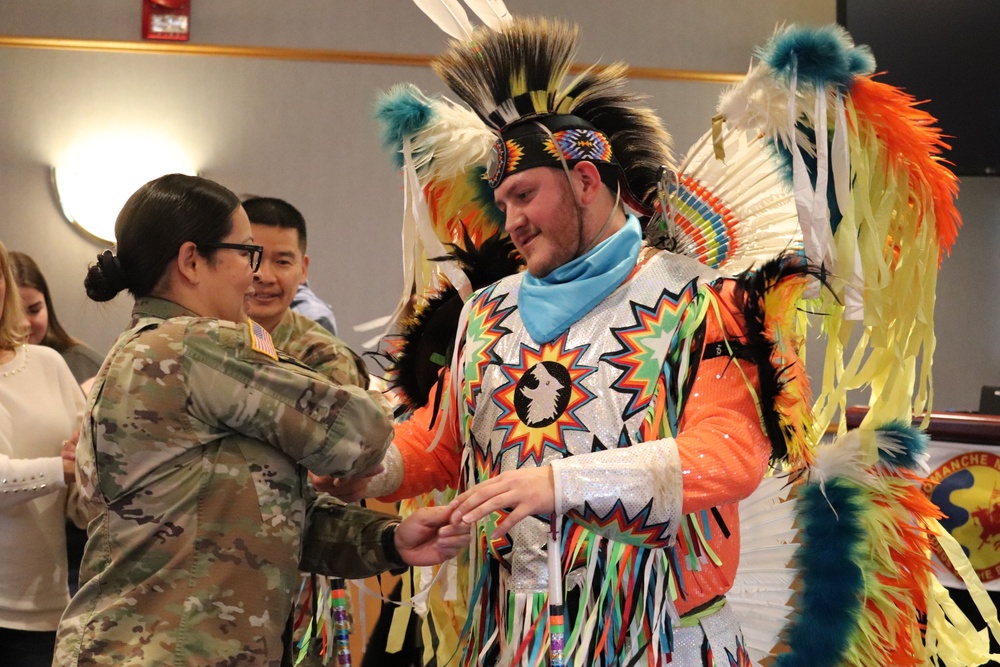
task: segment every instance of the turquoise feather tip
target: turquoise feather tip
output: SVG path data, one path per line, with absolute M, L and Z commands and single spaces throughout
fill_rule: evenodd
M 433 120 L 434 112 L 427 100 L 418 89 L 410 84 L 400 84 L 381 94 L 376 102 L 375 117 L 381 127 L 381 136 L 384 147 L 393 153 L 398 168 L 403 166 L 402 146 L 404 138 L 412 135 L 424 128 Z
M 758 51 L 758 57 L 784 78 L 790 78 L 794 72 L 800 81 L 821 87 L 832 84 L 844 88 L 849 87 L 855 77 L 872 73 L 875 69 L 875 60 L 868 46 L 856 46 L 848 33 L 841 26 L 831 24 L 823 27 L 807 27 L 793 26 L 775 34 L 769 42 Z
M 919 469 L 922 457 L 927 451 L 929 438 L 927 434 L 902 421 L 892 421 L 875 429 L 882 442 L 879 447 L 879 454 L 880 462 L 889 466 L 911 470 Z

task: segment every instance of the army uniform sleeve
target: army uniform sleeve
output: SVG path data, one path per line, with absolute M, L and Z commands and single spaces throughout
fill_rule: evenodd
M 278 324 L 270 333 L 275 346 L 306 366 L 342 385 L 355 385 L 369 390 L 369 375 L 363 361 L 348 345 L 313 320 L 292 310 L 287 312 Z
M 185 334 L 182 360 L 188 379 L 188 407 L 193 416 L 222 433 L 232 431 L 269 443 L 309 470 L 321 475 L 352 476 L 366 473 L 379 464 L 392 436 L 391 412 L 382 395 L 358 387 L 333 384 L 322 376 L 292 362 L 279 361 L 272 347 L 268 350 L 269 339 L 255 339 L 248 325 L 227 323 L 211 320 L 192 320 Z
M 365 368 L 365 363 L 350 347 L 338 340 L 335 343 L 323 340 L 318 340 L 308 346 L 301 361 L 318 373 L 330 378 L 335 382 L 344 385 L 348 384 L 368 390 L 368 372 Z
M 305 525 L 299 569 L 317 574 L 353 579 L 367 578 L 389 570 L 400 572 L 407 567 L 395 547 L 394 532 L 400 521 L 399 517 L 352 505 L 346 505 L 324 494 L 308 508 Z

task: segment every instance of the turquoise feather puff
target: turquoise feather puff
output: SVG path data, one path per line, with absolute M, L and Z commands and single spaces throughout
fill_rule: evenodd
M 875 59 L 866 45 L 856 46 L 847 32 L 839 26 L 830 25 L 815 28 L 796 26 L 777 32 L 765 46 L 758 50 L 757 56 L 771 67 L 782 80 L 789 80 L 794 72 L 800 82 L 812 84 L 818 88 L 833 84 L 846 90 L 856 76 L 871 74 L 875 69 Z
M 922 466 L 922 460 L 927 451 L 929 438 L 927 434 L 918 430 L 905 422 L 896 420 L 876 428 L 879 438 L 888 440 L 889 447 L 879 445 L 879 452 L 880 462 L 893 468 L 914 471 L 919 471 Z
M 799 610 L 786 639 L 790 651 L 777 656 L 776 667 L 834 667 L 840 664 L 858 627 L 864 597 L 864 576 L 857 562 L 864 535 L 861 519 L 864 504 L 859 487 L 848 481 L 836 477 L 825 484 L 804 484 L 799 499 L 799 520 L 802 530 L 802 543 L 795 557 L 802 576 L 802 586 L 796 606 Z
M 392 153 L 397 167 L 402 168 L 403 164 L 402 145 L 404 137 L 411 136 L 434 121 L 434 112 L 430 104 L 417 88 L 409 84 L 402 84 L 394 87 L 380 96 L 376 103 L 375 116 L 381 127 L 381 134 L 384 147 Z

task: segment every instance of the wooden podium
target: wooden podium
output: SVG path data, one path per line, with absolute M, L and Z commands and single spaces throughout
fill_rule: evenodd
M 962 412 L 930 412 L 930 419 L 926 432 L 932 440 L 971 443 L 996 447 L 1000 447 L 1000 415 L 992 415 Z M 845 417 L 848 428 L 857 428 L 868 411 L 866 406 L 852 406 L 847 408 Z M 913 417 L 913 425 L 918 427 L 922 423 L 923 415 Z

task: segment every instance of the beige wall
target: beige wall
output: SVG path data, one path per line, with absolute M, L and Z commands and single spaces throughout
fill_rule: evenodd
M 377 92 L 407 80 L 431 92 L 444 90 L 429 68 L 206 56 L 125 54 L 8 47 L 0 50 L 0 237 L 10 247 L 37 257 L 52 282 L 59 314 L 74 334 L 105 350 L 125 323 L 130 306 L 126 295 L 106 306 L 88 302 L 79 287 L 87 264 L 102 248 L 66 225 L 53 199 L 47 170 L 75 144 L 88 136 L 120 131 L 149 131 L 174 141 L 194 157 L 201 172 L 236 191 L 284 197 L 302 210 L 310 227 L 313 287 L 335 307 L 344 338 L 356 346 L 365 338 L 350 327 L 390 312 L 401 290 L 401 182 L 380 144 L 370 112 Z M 577 0 L 558 2 L 509 2 L 513 11 L 567 16 L 582 23 L 582 61 L 625 59 L 637 66 L 731 72 L 745 71 L 753 45 L 765 39 L 778 21 L 832 21 L 833 1 L 703 2 L 623 2 L 612 12 L 608 3 Z M 406 0 L 213 0 L 193 3 L 192 43 L 433 55 L 445 45 L 445 36 Z M 139 36 L 139 0 L 35 0 L 0 3 L 0 35 L 136 41 Z M 706 129 L 721 85 L 642 80 L 635 86 L 649 94 L 676 136 L 678 146 L 685 146 Z
M 390 312 L 401 288 L 400 243 L 401 181 L 381 148 L 370 110 L 378 90 L 409 80 L 431 93 L 444 90 L 427 67 L 210 56 L 107 53 L 0 46 L 0 240 L 37 257 L 50 279 L 60 317 L 72 332 L 103 351 L 126 322 L 131 302 L 125 295 L 104 306 L 87 301 L 80 287 L 85 268 L 102 247 L 72 229 L 61 217 L 49 183 L 49 168 L 80 140 L 114 131 L 151 132 L 174 142 L 193 155 L 201 172 L 236 191 L 285 197 L 303 211 L 310 226 L 311 277 L 315 290 L 334 305 L 345 340 L 357 347 L 365 337 L 351 327 Z M 694 1 L 628 0 L 614 4 L 592 0 L 508 1 L 513 12 L 567 17 L 582 24 L 581 62 L 625 60 L 634 66 L 730 73 L 745 72 L 751 53 L 780 22 L 824 23 L 834 20 L 835 0 Z M 429 55 L 441 50 L 446 38 L 407 0 L 199 0 L 194 3 L 191 44 Z M 1000 268 L 994 258 L 1000 241 L 1000 178 L 968 178 L 959 203 L 967 225 L 941 273 L 936 364 L 937 408 L 975 409 L 980 384 L 1000 384 L 1000 344 L 998 340 Z M 139 0 L 13 0 L 0 3 L 0 36 L 133 41 L 139 40 Z M 650 95 L 682 150 L 706 129 L 722 84 L 637 79 L 634 87 Z

